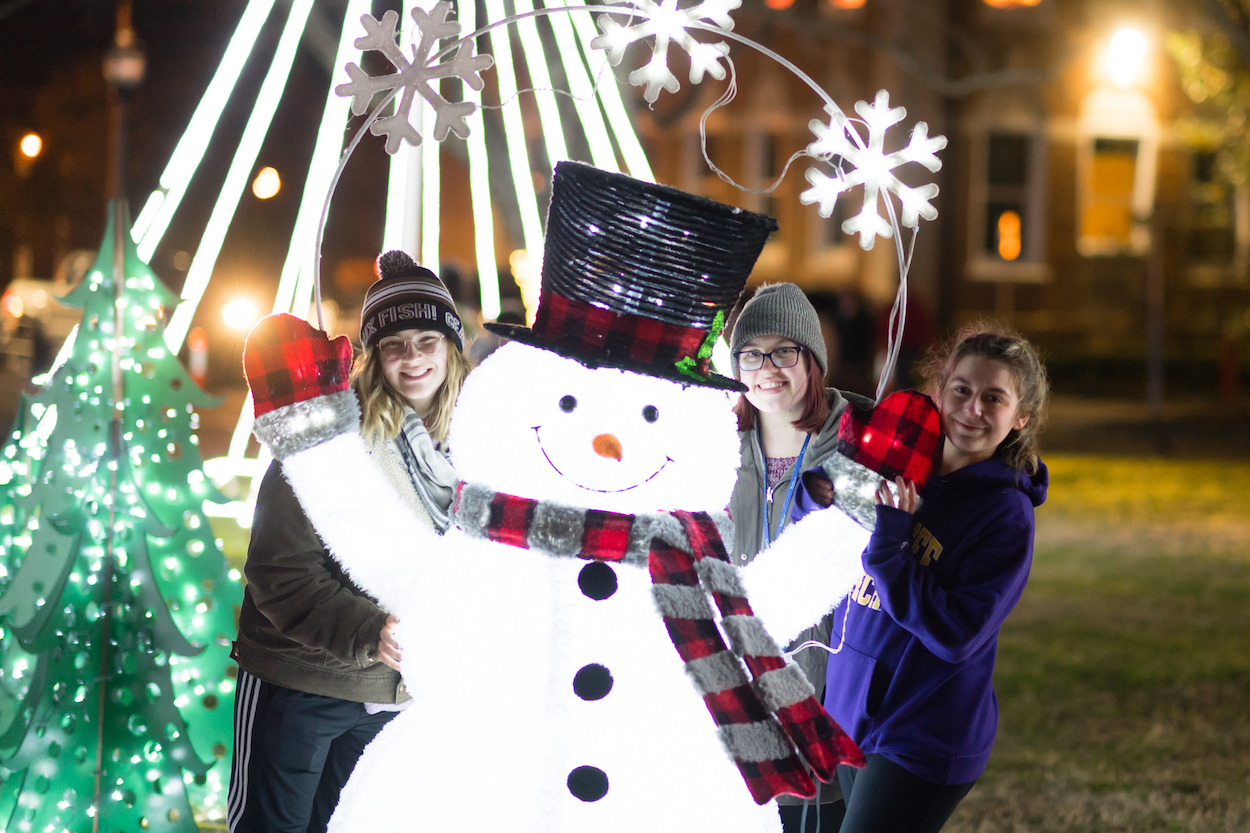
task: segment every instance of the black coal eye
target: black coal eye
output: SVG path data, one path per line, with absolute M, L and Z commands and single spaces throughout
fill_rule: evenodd
M 561 410 L 567 413 L 571 412 L 577 407 L 577 399 L 571 395 L 564 395 L 559 401 L 559 406 Z
M 643 418 L 649 423 L 653 423 L 657 421 L 659 414 L 658 409 L 652 405 L 648 405 L 643 408 L 642 413 Z

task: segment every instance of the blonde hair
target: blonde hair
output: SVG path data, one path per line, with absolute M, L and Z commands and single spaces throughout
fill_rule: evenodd
M 387 381 L 383 372 L 380 352 L 375 344 L 358 355 L 353 368 L 351 384 L 359 399 L 362 413 L 361 434 L 369 443 L 396 438 L 401 430 L 407 401 Z M 452 339 L 445 337 L 447 348 L 447 365 L 446 378 L 436 394 L 431 412 L 423 421 L 434 442 L 444 443 L 448 435 L 452 413 L 462 384 L 470 369 L 469 362 L 463 351 L 456 347 Z
M 1039 470 L 1039 439 L 1045 423 L 1050 384 L 1044 365 L 1036 348 L 1021 335 L 994 322 L 979 321 L 963 326 L 950 341 L 932 348 L 921 368 L 927 391 L 937 402 L 958 361 L 968 356 L 977 356 L 1003 364 L 1012 373 L 1019 402 L 1017 416 L 1029 416 L 1024 428 L 1011 430 L 995 451 L 995 455 L 1012 468 L 1033 475 Z

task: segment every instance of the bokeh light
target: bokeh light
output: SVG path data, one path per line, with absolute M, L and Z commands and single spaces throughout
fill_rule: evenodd
M 281 187 L 281 181 L 278 172 L 273 167 L 265 167 L 259 171 L 252 184 L 252 191 L 256 197 L 263 200 L 271 198 L 277 194 Z
M 230 329 L 243 330 L 250 328 L 256 322 L 256 306 L 248 299 L 235 299 L 225 305 L 222 311 L 223 321 Z
M 998 238 L 998 254 L 1005 260 L 1014 262 L 1020 255 L 1022 246 L 1021 241 L 1021 219 L 1019 214 L 1012 210 L 1007 210 L 1000 215 L 997 222 Z
M 1146 37 L 1136 29 L 1126 28 L 1118 31 L 1112 36 L 1107 55 L 1107 66 L 1110 77 L 1114 84 L 1121 87 L 1127 87 L 1139 80 L 1144 68 L 1144 60 L 1147 49 Z
M 23 136 L 19 143 L 20 152 L 28 159 L 33 159 L 39 156 L 43 147 L 43 141 L 40 135 L 34 132 L 30 132 Z

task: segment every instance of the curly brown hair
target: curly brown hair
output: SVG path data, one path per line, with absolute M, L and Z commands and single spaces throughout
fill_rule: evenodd
M 962 327 L 952 339 L 931 349 L 921 367 L 925 392 L 940 403 L 942 390 L 958 362 L 966 356 L 979 356 L 999 363 L 1008 368 L 1014 378 L 1019 404 L 1018 414 L 1030 417 L 1022 429 L 1010 431 L 994 453 L 1009 466 L 1032 475 L 1039 471 L 1039 439 L 1045 424 L 1050 385 L 1046 369 L 1036 348 L 1020 334 L 991 321 L 977 321 Z

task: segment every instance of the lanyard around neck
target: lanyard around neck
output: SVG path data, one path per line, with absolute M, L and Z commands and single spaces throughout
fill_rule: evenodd
M 803 459 L 811 437 L 811 433 L 807 433 L 798 457 L 794 462 L 781 517 L 780 517 L 775 535 L 771 534 L 768 512 L 768 502 L 767 498 L 762 502 L 764 547 L 769 546 L 774 539 L 779 536 L 789 515 L 796 487 L 802 468 Z M 764 457 L 765 465 L 764 477 L 767 482 L 767 457 Z M 768 487 L 766 482 L 766 496 L 768 493 Z M 761 455 L 763 450 L 761 440 Z

